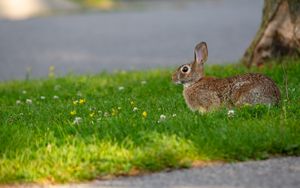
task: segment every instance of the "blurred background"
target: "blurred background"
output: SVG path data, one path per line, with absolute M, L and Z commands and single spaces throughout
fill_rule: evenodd
M 48 76 L 49 68 L 60 76 L 70 72 L 78 74 L 87 73 L 95 73 L 103 71 L 126 70 L 166 67 L 174 67 L 188 62 L 193 59 L 193 50 L 196 43 L 203 41 L 208 42 L 209 54 L 208 64 L 234 63 L 240 59 L 258 30 L 261 20 L 263 4 L 263 0 L 186 0 L 182 1 L 176 0 L 125 0 L 0 0 L 0 80 L 23 79 L 27 76 L 34 77 L 41 77 Z

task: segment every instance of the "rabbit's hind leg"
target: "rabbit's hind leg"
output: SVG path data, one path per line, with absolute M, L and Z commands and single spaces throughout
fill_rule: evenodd
M 250 105 L 263 104 L 267 105 L 275 103 L 273 97 L 269 96 L 265 93 L 265 91 L 263 87 L 257 86 L 259 87 L 252 88 L 245 92 L 241 93 L 239 97 L 235 103 L 235 107 L 236 106 Z

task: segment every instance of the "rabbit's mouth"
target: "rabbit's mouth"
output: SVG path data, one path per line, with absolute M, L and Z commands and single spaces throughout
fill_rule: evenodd
M 183 80 L 180 80 L 176 79 L 175 81 L 173 78 L 173 83 L 177 85 L 181 85 L 187 83 Z
M 176 85 L 183 85 L 184 87 L 188 87 L 194 83 L 190 81 L 179 80 L 174 82 Z

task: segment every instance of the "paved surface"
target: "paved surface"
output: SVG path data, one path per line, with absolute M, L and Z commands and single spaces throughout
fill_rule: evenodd
M 273 159 L 262 161 L 255 161 L 232 164 L 219 165 L 202 168 L 196 168 L 185 170 L 179 170 L 168 172 L 157 173 L 149 175 L 137 177 L 125 177 L 114 180 L 106 181 L 95 181 L 84 184 L 49 186 L 53 188 L 66 188 L 70 187 L 79 188 L 155 188 L 300 188 L 300 157 L 286 157 L 284 158 Z
M 42 17 L 21 21 L 0 20 L 0 80 L 17 79 L 25 78 L 26 68 L 31 68 L 32 76 L 44 76 L 48 74 L 48 67 L 52 65 L 56 66 L 56 72 L 60 75 L 68 72 L 83 73 L 89 72 L 93 73 L 105 70 L 124 69 L 161 67 L 172 66 L 185 63 L 193 58 L 193 47 L 199 41 L 204 40 L 208 42 L 209 52 L 209 63 L 221 63 L 235 61 L 241 57 L 258 29 L 261 18 L 263 0 L 210 0 L 188 1 L 168 1 L 164 2 L 156 1 L 146 5 L 139 5 L 137 9 L 128 9 L 110 12 L 95 12 L 53 16 L 49 17 Z

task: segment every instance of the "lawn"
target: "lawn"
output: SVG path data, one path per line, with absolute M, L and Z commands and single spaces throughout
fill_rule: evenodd
M 81 5 L 86 8 L 93 8 L 105 10 L 110 10 L 117 7 L 118 3 L 121 3 L 117 0 L 71 0 L 74 2 L 79 4 L 80 5 Z
M 172 69 L 140 71 L 120 71 L 112 74 L 106 73 L 80 76 L 72 75 L 56 78 L 51 71 L 50 78 L 22 81 L 0 82 L 0 183 L 31 182 L 45 183 L 74 182 L 115 175 L 121 175 L 139 172 L 149 172 L 169 169 L 189 167 L 198 162 L 223 161 L 232 162 L 252 159 L 256 160 L 281 155 L 300 155 L 300 60 L 285 60 L 283 69 L 282 65 L 271 64 L 272 68 L 268 67 L 249 70 L 256 72 L 261 72 L 273 78 L 280 88 L 282 93 L 282 100 L 279 106 L 247 106 L 234 110 L 234 114 L 228 114 L 228 109 L 224 109 L 203 115 L 191 112 L 186 105 L 182 96 L 182 86 L 177 86 L 171 83 Z M 242 65 L 233 64 L 224 66 L 210 66 L 206 68 L 207 75 L 222 77 L 248 72 Z M 287 89 L 285 86 L 284 69 L 287 75 Z

